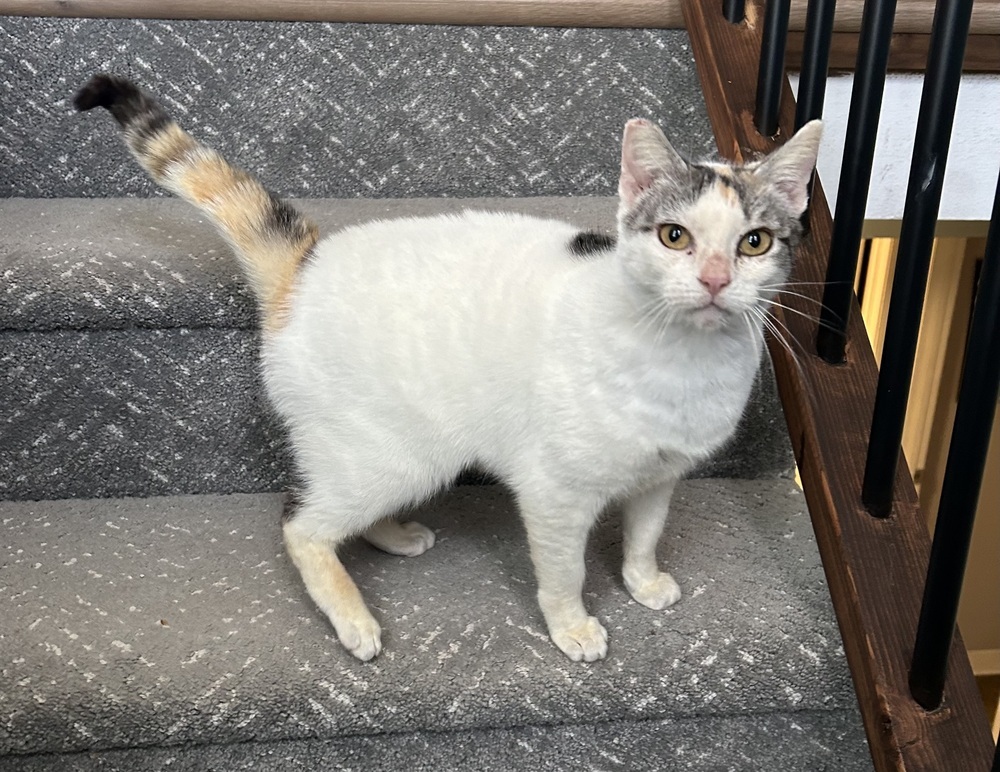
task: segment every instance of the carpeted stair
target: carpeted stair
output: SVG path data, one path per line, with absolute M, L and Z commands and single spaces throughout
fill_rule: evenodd
M 0 62 L 5 66 L 0 127 L 0 278 L 0 770 L 562 770 L 868 770 L 870 760 L 803 498 L 792 481 L 784 423 L 766 367 L 737 439 L 679 490 L 660 555 L 686 592 L 678 606 L 657 613 L 632 602 L 619 579 L 621 542 L 617 516 L 610 512 L 592 539 L 586 602 L 612 635 L 607 660 L 589 665 L 568 662 L 545 637 L 523 533 L 507 493 L 496 485 L 460 485 L 415 514 L 438 533 L 435 549 L 415 559 L 391 557 L 358 542 L 344 558 L 384 627 L 385 652 L 369 664 L 344 654 L 282 551 L 278 521 L 289 470 L 281 432 L 261 396 L 255 365 L 257 338 L 254 307 L 224 243 L 189 206 L 153 193 L 120 146 L 110 121 L 68 112 L 71 90 L 97 68 L 131 74 L 155 90 L 190 129 L 298 201 L 326 230 L 375 218 L 477 207 L 531 211 L 610 231 L 620 125 L 635 114 L 657 117 L 686 152 L 707 152 L 710 138 L 685 34 L 677 31 L 567 30 L 21 19 L 0 17 Z

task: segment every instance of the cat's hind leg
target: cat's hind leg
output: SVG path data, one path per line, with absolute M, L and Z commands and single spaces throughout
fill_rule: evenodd
M 364 539 L 377 548 L 390 554 L 408 557 L 414 557 L 422 554 L 433 546 L 435 542 L 435 533 L 429 528 L 415 521 L 400 522 L 392 518 L 383 520 L 368 528 L 362 535 Z
M 349 534 L 339 534 L 330 527 L 329 513 L 315 503 L 311 502 L 302 506 L 283 521 L 283 534 L 287 552 L 298 569 L 308 593 L 317 606 L 330 620 L 342 645 L 354 656 L 363 661 L 370 660 L 381 651 L 381 628 L 367 607 L 358 588 L 335 553 L 337 548 Z
M 624 560 L 623 565 L 623 577 L 627 590 L 638 603 L 656 610 L 667 608 L 677 602 L 681 596 L 680 587 L 670 574 L 659 570 L 656 555 L 656 547 L 663 531 L 676 480 L 670 480 L 633 497 L 625 504 L 623 511 Z

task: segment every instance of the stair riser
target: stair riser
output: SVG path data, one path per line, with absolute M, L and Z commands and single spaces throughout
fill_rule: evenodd
M 283 449 L 283 433 L 268 408 L 257 374 L 258 334 L 248 330 L 176 329 L 168 330 L 75 331 L 0 334 L 0 404 L 12 406 L 0 420 L 0 441 L 5 448 L 0 461 L 0 499 L 91 498 L 233 491 L 256 492 L 279 490 L 287 485 L 288 458 Z
M 666 127 L 681 149 L 700 155 L 715 150 L 685 30 L 625 30 L 285 23 L 0 18 L 8 94 L 30 95 L 30 109 L 3 110 L 0 119 L 1 196 L 150 196 L 155 190 L 123 148 L 111 120 L 73 114 L 68 98 L 97 69 L 128 75 L 152 90 L 191 132 L 254 172 L 282 196 L 347 197 L 613 195 L 616 189 L 622 126 L 631 117 L 651 117 Z M 56 39 L 61 45 L 38 45 Z
M 282 428 L 268 405 L 257 370 L 258 335 L 252 330 L 194 329 L 30 332 L 0 334 L 0 404 L 11 406 L 0 419 L 0 500 L 26 500 L 273 491 L 286 489 L 291 478 L 291 455 Z M 765 368 L 737 436 L 716 458 L 695 472 L 694 477 L 773 477 L 787 473 L 791 462 L 769 368 Z

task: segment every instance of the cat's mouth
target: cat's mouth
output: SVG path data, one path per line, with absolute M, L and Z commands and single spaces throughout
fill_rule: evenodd
M 723 325 L 727 320 L 731 313 L 728 309 L 716 302 L 717 298 L 713 298 L 707 302 L 691 311 L 690 315 L 695 325 L 703 329 L 712 329 Z

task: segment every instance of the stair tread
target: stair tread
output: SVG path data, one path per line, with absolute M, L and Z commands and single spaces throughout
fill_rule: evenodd
M 200 212 L 186 202 L 171 198 L 53 199 L 0 199 L 0 222 L 17 222 L 18 228 L 4 229 L 0 237 L 0 273 L 5 277 L 5 302 L 0 305 L 0 330 L 28 331 L 69 329 L 116 330 L 137 327 L 160 329 L 192 327 L 256 329 L 256 306 L 229 246 Z M 323 234 L 372 220 L 456 212 L 468 209 L 520 212 L 567 221 L 613 233 L 617 200 L 604 197 L 522 198 L 304 199 L 293 202 L 316 220 Z
M 589 724 L 360 736 L 340 738 L 116 750 L 99 753 L 59 754 L 0 759 L 0 772 L 139 772 L 168 769 L 172 772 L 204 772 L 208 770 L 279 772 L 328 769 L 362 769 L 426 771 L 516 772 L 529 769 L 541 772 L 562 772 L 572 769 L 660 772 L 673 769 L 708 772 L 759 770 L 774 772 L 872 772 L 871 757 L 855 710 L 831 710 L 745 716 L 711 716 Z
M 339 647 L 325 618 L 314 608 L 282 549 L 278 521 L 283 496 L 272 494 L 0 503 L 8 535 L 1 608 L 8 632 L 0 638 L 0 694 L 7 695 L 0 734 L 0 752 L 54 752 L 200 742 L 233 742 L 706 716 L 854 709 L 855 700 L 803 497 L 790 480 L 687 480 L 679 486 L 659 555 L 686 592 L 677 607 L 656 613 L 631 601 L 619 580 L 620 533 L 617 516 L 605 517 L 590 544 L 586 601 L 612 636 L 607 660 L 591 665 L 571 663 L 548 641 L 536 602 L 525 540 L 508 494 L 496 486 L 455 488 L 419 510 L 414 517 L 436 529 L 439 542 L 429 554 L 410 559 L 385 555 L 360 542 L 344 550 L 344 559 L 384 628 L 385 652 L 372 663 L 355 662 Z

